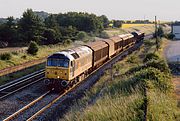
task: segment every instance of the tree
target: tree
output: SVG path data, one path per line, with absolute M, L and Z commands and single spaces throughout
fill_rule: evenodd
M 102 15 L 101 17 L 100 15 L 101 22 L 102 20 L 103 26 L 104 28 L 108 28 L 109 24 L 109 22 L 108 18 L 104 15 Z
M 92 32 L 97 33 L 95 32 L 100 32 L 104 29 L 102 20 L 97 16 L 93 14 L 84 13 L 80 12 L 81 13 L 73 12 L 67 12 L 69 13 L 62 14 L 58 14 L 57 16 L 57 20 L 58 24 L 62 27 L 66 27 L 64 28 L 71 26 L 74 28 L 75 28 L 79 31 Z
M 76 39 L 74 37 L 76 36 L 77 32 L 78 32 L 76 28 L 72 26 L 67 26 L 69 27 L 60 27 L 60 32 L 62 35 L 64 40 L 65 39 Z
M 59 24 L 57 22 L 56 17 L 57 19 L 56 15 L 50 14 L 45 20 L 44 22 L 46 26 L 46 27 L 51 28 L 58 28 L 59 26 Z
M 32 55 L 36 55 L 38 51 L 38 46 L 36 42 L 35 41 L 31 41 L 28 48 L 27 53 Z
M 11 44 L 16 43 L 14 42 L 18 40 L 17 36 L 18 37 L 17 29 L 16 25 L 14 21 L 14 18 L 12 17 L 8 17 L 7 20 L 7 22 L 1 25 L 0 26 L 0 40 Z
M 58 32 L 53 29 L 45 29 L 43 35 L 44 38 L 42 42 L 44 44 L 55 44 L 59 42 L 60 42 L 60 37 L 59 33 L 56 33 Z
M 48 44 L 47 42 L 51 43 L 49 44 L 54 44 L 60 41 L 61 41 L 61 37 L 62 37 L 60 30 L 60 27 L 58 23 L 57 22 L 56 17 L 57 19 L 56 15 L 51 14 L 51 15 L 48 16 L 45 20 L 45 26 L 49 29 L 45 29 L 44 33 L 43 34 L 43 38 L 44 36 L 47 40 L 46 43 Z
M 123 25 L 122 24 L 120 20 L 114 20 L 113 22 L 113 26 L 119 28 Z
M 22 41 L 28 42 L 28 43 L 32 40 L 37 40 L 38 38 L 42 38 L 38 36 L 41 36 L 44 30 L 44 25 L 42 20 L 39 16 L 34 14 L 35 13 L 31 10 L 33 9 L 27 9 L 27 11 L 23 13 L 23 17 L 20 20 L 18 24 L 19 26 L 19 32 L 21 33 Z

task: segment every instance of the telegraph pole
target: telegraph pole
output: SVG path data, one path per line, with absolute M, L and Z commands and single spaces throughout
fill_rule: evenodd
M 155 16 L 155 34 L 156 44 L 156 48 L 158 51 L 158 42 L 157 29 L 157 16 Z

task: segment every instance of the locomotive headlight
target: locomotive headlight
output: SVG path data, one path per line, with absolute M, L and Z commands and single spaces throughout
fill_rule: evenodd
M 58 79 L 61 77 L 57 76 Z

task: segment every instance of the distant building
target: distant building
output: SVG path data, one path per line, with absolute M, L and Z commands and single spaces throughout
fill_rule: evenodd
M 172 24 L 172 34 L 176 35 L 175 36 L 174 40 L 175 39 L 180 39 L 180 22 L 176 22 Z

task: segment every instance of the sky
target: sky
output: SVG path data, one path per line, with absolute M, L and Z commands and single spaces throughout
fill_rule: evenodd
M 160 20 L 167 21 L 171 21 L 180 20 L 180 0 L 0 0 L 0 18 L 3 17 L 5 18 L 9 16 L 13 16 L 17 18 L 21 17 L 23 12 L 26 11 L 27 8 L 31 8 L 35 11 L 45 11 L 49 13 L 63 13 L 71 11 L 82 12 L 94 13 L 98 15 L 105 15 L 110 19 L 126 20 L 145 19 L 154 20 L 154 16 L 156 15 L 159 21 Z

